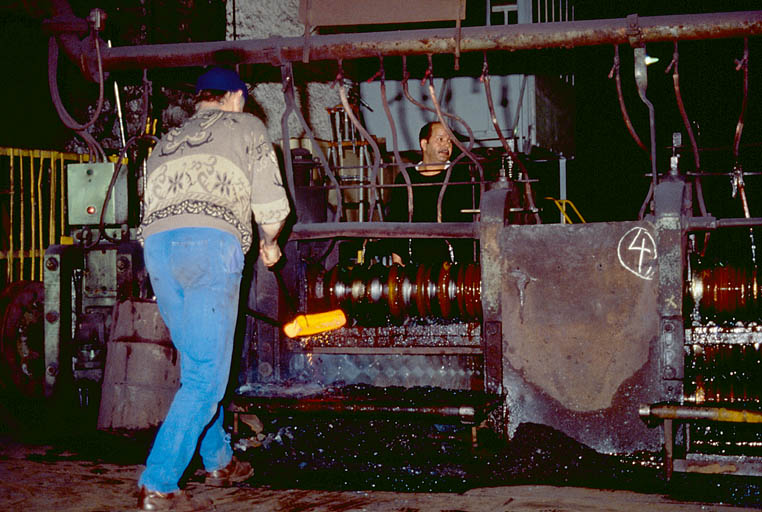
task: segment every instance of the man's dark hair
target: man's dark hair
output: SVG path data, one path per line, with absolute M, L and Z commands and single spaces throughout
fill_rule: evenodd
M 433 125 L 441 123 L 438 121 L 427 122 L 420 130 L 419 133 L 419 145 L 421 140 L 426 140 L 428 141 L 431 136 L 433 129 Z
M 194 99 L 194 103 L 197 105 L 202 102 L 206 101 L 211 102 L 220 102 L 223 98 L 229 91 L 207 89 L 203 89 L 196 93 Z

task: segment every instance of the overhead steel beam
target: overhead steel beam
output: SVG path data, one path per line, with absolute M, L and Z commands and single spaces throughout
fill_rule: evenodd
M 277 65 L 287 62 L 301 61 L 306 53 L 311 61 L 349 59 L 379 56 L 456 53 L 456 29 L 433 29 L 327 35 L 314 35 L 307 37 L 272 37 L 264 39 L 101 48 L 104 69 L 108 71 L 199 66 L 269 63 Z M 762 11 L 741 11 L 737 12 L 643 17 L 633 15 L 626 18 L 565 22 L 475 27 L 461 28 L 459 52 L 544 49 L 628 43 L 634 45 L 663 41 L 711 39 L 762 35 Z M 95 69 L 96 59 L 94 50 L 87 50 L 87 66 Z M 52 20 L 47 28 L 55 30 Z

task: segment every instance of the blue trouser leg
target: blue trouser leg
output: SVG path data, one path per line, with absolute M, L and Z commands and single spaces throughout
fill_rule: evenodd
M 181 385 L 159 430 L 138 484 L 159 492 L 172 492 L 178 489 L 178 481 L 187 467 L 198 445 L 206 470 L 213 470 L 225 466 L 232 456 L 229 438 L 223 428 L 223 411 L 219 404 L 224 394 L 229 376 L 243 259 L 239 242 L 233 235 L 219 230 L 204 228 L 183 228 L 150 235 L 146 240 L 144 255 L 159 309 L 180 356 L 181 364 Z

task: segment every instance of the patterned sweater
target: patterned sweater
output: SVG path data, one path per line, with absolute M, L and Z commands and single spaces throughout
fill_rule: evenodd
M 214 109 L 199 111 L 177 128 L 173 129 L 157 144 L 147 161 L 148 172 L 144 216 L 138 235 L 141 239 L 162 231 L 185 227 L 210 227 L 230 232 L 239 238 L 244 253 L 248 251 L 253 239 L 251 215 L 257 224 L 271 224 L 281 222 L 288 216 L 290 209 L 276 157 L 264 125 L 259 119 L 247 113 L 234 113 Z

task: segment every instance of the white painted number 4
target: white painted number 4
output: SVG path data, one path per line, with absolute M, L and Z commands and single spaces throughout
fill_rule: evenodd
M 655 263 L 657 258 L 656 245 L 654 239 L 647 229 L 640 227 L 635 227 L 631 229 L 620 239 L 617 251 L 619 260 L 623 267 L 637 276 L 646 280 L 651 280 L 655 272 Z

